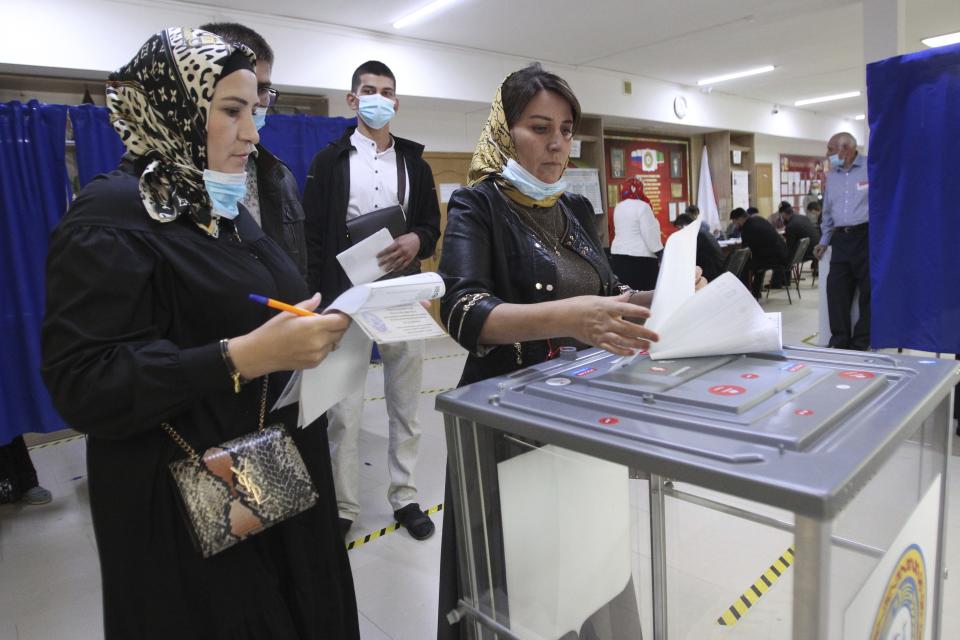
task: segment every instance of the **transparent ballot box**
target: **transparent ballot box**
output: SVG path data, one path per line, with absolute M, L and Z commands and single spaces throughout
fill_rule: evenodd
M 553 640 L 702 639 L 712 638 L 925 640 L 940 637 L 946 501 L 953 389 L 960 379 L 960 368 L 954 362 L 905 356 L 792 347 L 777 353 L 654 361 L 644 356 L 631 362 L 598 350 L 564 353 L 562 358 L 442 394 L 436 407 L 444 414 L 460 587 L 459 607 L 443 614 L 474 638 Z

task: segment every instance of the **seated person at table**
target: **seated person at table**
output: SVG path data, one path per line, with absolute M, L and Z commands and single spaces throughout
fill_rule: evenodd
M 819 233 L 820 222 L 822 211 L 822 203 L 819 201 L 811 201 L 806 206 L 806 215 L 817 228 Z
M 788 258 L 786 245 L 772 225 L 765 219 L 757 215 L 750 215 L 742 208 L 736 208 L 730 213 L 730 218 L 733 223 L 739 226 L 743 246 L 751 250 L 751 258 L 744 273 L 749 274 L 752 281 L 751 289 L 754 297 L 759 298 L 762 287 L 764 275 L 767 270 L 786 265 Z
M 724 268 L 725 257 L 719 244 L 713 234 L 696 218 L 687 213 L 678 215 L 674 224 L 679 230 L 693 223 L 700 225 L 697 238 L 696 265 L 700 267 L 704 276 L 709 280 L 714 280 L 723 272 Z
M 809 245 L 803 256 L 802 262 L 815 259 L 813 249 L 819 242 L 821 235 L 816 225 L 806 216 L 796 214 L 790 205 L 782 213 L 785 224 L 785 236 L 788 259 L 792 260 L 796 251 L 797 246 L 801 239 L 805 237 L 810 239 Z M 786 277 L 788 285 L 791 275 L 788 269 Z

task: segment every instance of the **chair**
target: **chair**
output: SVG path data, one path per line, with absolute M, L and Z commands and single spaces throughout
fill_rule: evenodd
M 727 256 L 723 267 L 724 271 L 729 272 L 739 278 L 743 270 L 751 256 L 751 250 L 748 248 L 742 248 L 736 250 Z
M 796 274 L 794 278 L 794 284 L 798 295 L 798 299 L 802 299 L 799 284 L 799 276 L 797 273 L 800 264 L 802 263 L 807 250 L 810 244 L 810 238 L 800 238 L 790 262 L 784 265 L 778 265 L 772 269 L 775 274 L 779 273 L 783 281 L 786 282 L 788 272 L 792 272 Z M 790 291 L 790 286 L 786 284 L 785 288 L 787 292 L 789 304 L 792 304 L 792 299 Z M 766 297 L 769 299 L 770 289 L 768 288 Z

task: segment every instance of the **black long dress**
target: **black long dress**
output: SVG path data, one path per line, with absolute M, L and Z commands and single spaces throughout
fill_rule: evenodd
M 217 346 L 220 339 L 246 333 L 263 323 L 273 312 L 246 299 L 251 292 L 293 302 L 307 298 L 305 282 L 282 250 L 265 236 L 245 210 L 234 223 L 223 221 L 219 238 L 211 238 L 185 217 L 163 225 L 150 219 L 140 201 L 137 177 L 119 171 L 97 178 L 83 190 L 53 235 L 47 265 L 47 311 L 43 329 L 43 375 L 57 408 L 71 426 L 89 435 L 87 455 L 91 507 L 102 573 L 105 634 L 107 638 L 328 639 L 360 638 L 351 574 L 342 537 L 337 534 L 336 511 L 325 424 L 296 429 L 296 410 L 268 414 L 267 424 L 284 422 L 294 437 L 321 497 L 317 506 L 208 559 L 202 558 L 191 541 L 167 464 L 186 455 L 158 425 L 168 420 L 197 451 L 256 430 L 261 380 L 250 382 L 236 395 Z M 289 374 L 271 374 L 269 407 L 284 387 Z

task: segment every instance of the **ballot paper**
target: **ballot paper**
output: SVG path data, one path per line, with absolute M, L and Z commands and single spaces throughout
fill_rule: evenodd
M 317 367 L 294 373 L 273 409 L 281 408 L 299 400 L 300 406 L 298 425 L 304 427 L 312 423 L 331 407 L 357 388 L 362 388 L 369 362 L 372 341 L 390 343 L 439 337 L 446 334 L 420 303 L 443 296 L 445 289 L 442 279 L 435 273 L 424 273 L 356 286 L 339 296 L 323 313 L 341 312 L 349 315 L 353 321 L 342 338 L 337 349 L 329 354 Z
M 649 354 L 652 360 L 672 358 L 711 356 L 778 350 L 782 348 L 781 318 L 779 313 L 766 314 L 752 295 L 738 279 L 729 272 L 724 273 L 699 291 L 695 291 L 697 225 L 690 225 L 670 236 L 665 247 L 650 314 L 644 326 L 658 333 L 660 340 L 650 345 Z M 620 366 L 628 365 L 634 358 L 621 361 Z
M 387 228 L 383 228 L 375 233 L 335 256 L 353 285 L 368 284 L 388 274 L 378 263 L 377 254 L 391 245 L 395 241 Z

